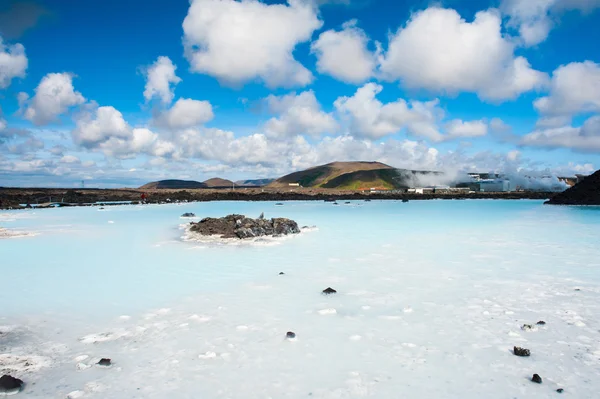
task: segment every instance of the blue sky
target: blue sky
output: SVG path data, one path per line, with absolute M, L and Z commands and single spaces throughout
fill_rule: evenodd
M 164 178 L 206 179 L 217 175 L 231 179 L 276 177 L 284 173 L 336 160 L 378 160 L 397 167 L 449 171 L 505 171 L 510 173 L 571 175 L 591 172 L 600 167 L 600 43 L 600 0 L 502 0 L 498 1 L 452 0 L 441 1 L 335 0 L 244 1 L 220 0 L 122 2 L 117 0 L 3 1 L 0 15 L 0 186 L 78 186 L 84 179 L 88 187 L 135 186 L 149 180 Z

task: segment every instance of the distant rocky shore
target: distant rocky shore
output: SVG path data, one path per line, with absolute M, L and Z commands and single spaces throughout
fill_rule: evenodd
M 196 223 L 190 221 L 190 231 L 207 236 L 212 236 L 217 235 L 223 238 L 243 239 L 267 236 L 276 237 L 300 233 L 300 229 L 295 221 L 285 218 L 277 218 L 267 219 L 261 214 L 257 219 L 249 218 L 243 215 L 232 214 L 221 218 L 205 218 Z
M 319 201 L 328 200 L 344 201 L 351 200 L 420 200 L 443 199 L 528 199 L 545 200 L 553 197 L 557 193 L 543 192 L 502 192 L 452 193 L 420 194 L 397 192 L 377 192 L 371 193 L 336 190 L 299 189 L 294 191 L 284 190 L 242 189 L 230 190 L 195 189 L 185 190 L 150 190 L 128 189 L 48 189 L 26 188 L 0 188 L 0 209 L 22 209 L 25 204 L 42 205 L 42 207 L 63 206 L 72 206 L 113 205 L 124 202 L 133 204 L 152 203 L 222 201 L 306 201 L 315 200 Z

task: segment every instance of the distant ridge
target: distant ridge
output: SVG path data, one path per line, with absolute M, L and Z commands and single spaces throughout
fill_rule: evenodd
M 233 182 L 229 180 L 216 177 L 207 180 L 202 183 L 208 188 L 226 188 L 224 187 L 230 188 L 232 187 L 234 183 Z
M 173 179 L 164 180 L 153 182 L 148 183 L 140 187 L 140 189 L 194 189 L 207 188 L 206 184 L 196 181 L 181 180 Z
M 441 172 L 419 171 L 397 169 L 379 162 L 335 162 L 292 173 L 275 180 L 269 187 L 277 188 L 288 187 L 292 184 L 298 184 L 303 187 L 314 187 L 347 190 L 359 190 L 380 189 L 385 190 L 407 188 L 418 185 L 419 179 L 428 176 L 442 176 Z
M 239 180 L 235 182 L 236 186 L 249 186 L 260 187 L 265 186 L 273 182 L 275 179 L 271 178 L 268 178 L 264 179 L 255 179 L 243 180 Z
M 600 205 L 600 169 L 591 175 L 586 177 L 581 181 L 570 188 L 557 195 L 553 196 L 550 200 L 545 202 L 546 204 L 563 205 Z

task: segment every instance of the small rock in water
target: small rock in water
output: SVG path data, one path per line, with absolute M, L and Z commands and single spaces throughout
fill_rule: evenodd
M 337 293 L 338 292 L 334 289 L 330 287 L 329 287 L 325 289 L 321 292 L 326 295 L 333 294 Z
M 281 203 L 277 203 L 274 205 L 278 206 L 282 206 L 285 204 Z
M 529 357 L 530 355 L 530 350 L 528 349 L 523 348 L 515 346 L 514 345 L 513 351 L 514 355 L 522 357 Z
M 296 334 L 294 332 L 288 331 L 286 334 L 286 338 L 288 339 L 292 339 L 296 338 Z
M 540 325 L 544 325 L 547 323 L 544 321 L 539 321 L 535 324 Z
M 279 275 L 285 275 L 285 273 L 284 272 L 280 272 Z
M 17 393 L 22 389 L 24 385 L 23 381 L 17 378 L 13 377 L 9 375 L 3 375 L 0 379 L 0 393 L 7 395 Z
M 531 381 L 536 383 L 541 384 L 542 382 L 542 378 L 537 374 L 533 374 Z
M 533 328 L 533 326 L 529 324 L 525 324 L 520 328 L 524 331 L 532 330 Z
M 564 389 L 562 388 L 560 388 L 556 390 L 556 392 L 561 393 L 563 393 Z
M 187 212 L 188 213 L 184 213 L 181 217 L 195 217 L 197 216 L 193 213 Z
M 103 358 L 96 364 L 103 367 L 108 367 L 112 365 L 111 361 L 112 360 L 107 358 Z
M 402 202 L 405 203 L 409 202 L 409 200 L 407 199 L 402 199 Z

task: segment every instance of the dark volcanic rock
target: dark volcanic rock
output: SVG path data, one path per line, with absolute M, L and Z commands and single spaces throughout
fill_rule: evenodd
M 514 355 L 522 357 L 529 357 L 530 355 L 530 350 L 528 349 L 523 348 L 515 346 L 514 345 L 513 351 Z
M 401 202 L 405 203 L 409 202 L 409 200 L 405 198 L 401 200 L 403 201 Z
M 329 287 L 325 289 L 321 292 L 326 295 L 333 294 L 337 293 L 338 292 L 334 289 L 330 287 Z
M 525 324 L 520 328 L 524 331 L 532 330 L 533 328 L 533 326 L 529 324 Z
M 285 273 L 284 272 L 280 272 L 279 275 L 284 275 Z
M 544 321 L 539 321 L 535 324 L 540 325 L 544 325 L 547 323 Z
M 234 214 L 221 218 L 205 218 L 197 223 L 191 223 L 191 231 L 199 233 L 203 235 L 218 235 L 222 238 L 237 238 L 241 239 L 265 236 L 278 236 L 301 233 L 296 221 L 284 218 L 278 218 L 266 219 L 262 218 L 254 219 L 245 217 L 247 216 Z
M 296 334 L 293 332 L 290 331 L 286 333 L 286 338 L 288 339 L 292 339 L 296 338 Z
M 537 374 L 533 374 L 531 381 L 536 383 L 541 384 L 542 382 L 542 378 Z
M 556 392 L 561 393 L 565 392 L 564 391 L 564 389 L 562 388 L 558 388 L 556 391 Z
M 583 180 L 565 191 L 554 196 L 549 200 L 544 203 L 546 204 L 561 205 L 600 205 L 600 169 L 593 174 L 584 178 Z
M 195 214 L 190 212 L 183 213 L 181 217 L 188 218 L 192 218 L 197 216 Z
M 105 367 L 108 367 L 112 365 L 111 359 L 106 358 L 102 358 L 97 364 L 97 365 Z
M 9 375 L 3 375 L 0 379 L 0 393 L 5 394 L 10 394 L 18 392 L 23 388 L 24 384 L 22 380 L 13 377 Z

